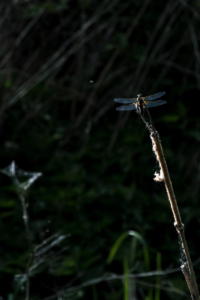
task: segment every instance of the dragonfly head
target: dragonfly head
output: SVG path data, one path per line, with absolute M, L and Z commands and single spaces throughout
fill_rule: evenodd
M 137 94 L 137 99 L 139 100 L 141 98 L 142 94 L 140 93 L 141 94 Z

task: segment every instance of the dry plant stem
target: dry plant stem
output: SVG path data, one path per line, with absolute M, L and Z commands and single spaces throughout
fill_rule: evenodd
M 30 298 L 30 268 L 33 256 L 32 252 L 33 252 L 32 236 L 31 231 L 29 225 L 29 221 L 28 210 L 25 196 L 21 194 L 18 195 L 21 202 L 23 212 L 21 213 L 23 214 L 22 216 L 25 228 L 27 241 L 28 243 L 28 248 L 30 252 L 29 255 L 28 261 L 27 263 L 25 276 L 26 276 L 25 296 L 25 300 L 29 300 Z
M 164 182 L 167 195 L 173 215 L 174 219 L 174 225 L 176 229 L 178 236 L 180 244 L 181 252 L 182 264 L 181 268 L 190 292 L 192 300 L 200 300 L 200 297 L 195 274 L 189 251 L 188 245 L 186 239 L 184 229 L 184 225 L 182 222 L 180 212 L 177 203 L 174 191 L 170 177 L 166 161 L 164 155 L 160 138 L 158 133 L 153 127 L 149 127 L 150 135 L 154 152 L 160 167 L 160 179 Z

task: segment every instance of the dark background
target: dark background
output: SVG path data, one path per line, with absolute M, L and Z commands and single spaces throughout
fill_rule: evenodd
M 40 245 L 40 250 L 31 262 L 30 299 L 93 299 L 125 300 L 140 299 L 150 300 L 169 299 L 188 299 L 187 290 L 181 272 L 172 270 L 180 267 L 180 255 L 172 217 L 162 184 L 153 182 L 154 173 L 158 168 L 152 150 L 148 133 L 136 113 L 122 113 L 115 111 L 114 97 L 133 97 L 141 92 L 145 95 L 165 90 L 167 104 L 151 110 L 153 120 L 160 134 L 185 227 L 192 258 L 195 264 L 198 282 L 200 282 L 199 257 L 200 220 L 199 213 L 200 151 L 199 95 L 200 77 L 200 1 L 174 0 L 165 1 L 137 0 L 130 1 L 108 0 L 95 0 L 23 1 L 1 2 L 0 39 L 0 109 L 1 169 L 5 168 L 14 160 L 20 169 L 32 172 L 42 172 L 43 176 L 31 187 L 27 199 L 29 206 L 29 221 L 34 247 Z M 30 251 L 22 218 L 22 209 L 19 198 L 9 177 L 1 174 L 0 207 L 0 296 L 5 300 L 25 299 L 23 276 L 30 256 Z M 127 274 L 138 274 L 161 270 L 163 275 L 127 279 Z

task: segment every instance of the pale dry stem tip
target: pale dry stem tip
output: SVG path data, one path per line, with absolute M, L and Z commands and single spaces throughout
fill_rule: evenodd
M 152 143 L 152 149 L 155 155 L 158 162 L 159 162 L 159 155 L 158 154 L 156 145 L 154 135 L 152 134 L 150 134 L 150 136 Z
M 164 180 L 164 175 L 162 170 L 160 169 L 159 173 L 157 170 L 154 174 L 154 176 L 153 180 L 157 182 L 163 182 Z
M 150 137 L 151 137 L 152 145 L 152 150 L 155 155 L 157 161 L 159 165 L 160 170 L 155 172 L 154 174 L 154 178 L 153 180 L 157 182 L 163 182 L 164 180 L 164 175 L 160 164 L 159 153 L 158 153 L 156 144 L 154 134 L 151 134 Z

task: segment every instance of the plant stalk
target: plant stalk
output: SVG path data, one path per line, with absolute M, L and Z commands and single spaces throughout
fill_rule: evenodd
M 170 177 L 162 146 L 160 138 L 158 132 L 152 127 L 148 127 L 150 134 L 152 145 L 153 151 L 159 164 L 160 170 L 159 178 L 155 179 L 155 180 L 164 182 L 167 195 L 170 205 L 174 220 L 174 225 L 178 235 L 180 246 L 182 262 L 181 269 L 187 284 L 189 290 L 191 295 L 192 300 L 200 300 L 199 290 L 198 287 L 194 270 L 190 255 L 188 246 L 187 241 L 185 236 L 184 225 L 182 221 L 179 209 L 173 187 Z

